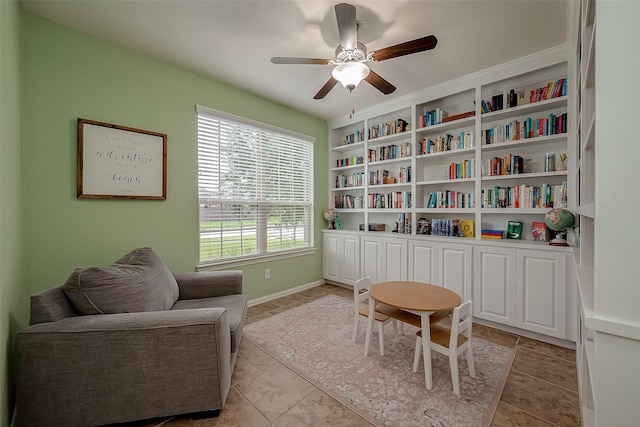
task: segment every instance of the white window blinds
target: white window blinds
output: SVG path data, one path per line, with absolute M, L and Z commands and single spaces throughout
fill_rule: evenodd
M 313 230 L 313 138 L 203 107 L 198 105 L 198 179 L 200 210 L 200 265 L 235 258 L 263 256 L 278 252 L 289 251 L 311 247 Z

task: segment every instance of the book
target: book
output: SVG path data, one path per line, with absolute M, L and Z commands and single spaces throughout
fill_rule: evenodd
M 509 220 L 507 226 L 506 238 L 509 239 L 521 239 L 523 222 L 519 221 Z
M 483 229 L 481 231 L 481 237 L 483 238 L 502 239 L 503 231 L 503 230 Z
M 546 231 L 546 226 L 544 222 L 533 222 L 532 225 L 532 240 L 535 241 L 548 241 L 548 234 Z
M 461 220 L 460 222 L 460 226 L 463 236 L 473 238 L 474 236 L 474 221 L 472 220 Z
M 425 218 L 419 218 L 417 221 L 417 227 L 416 234 L 428 235 L 431 234 L 431 228 L 429 220 Z

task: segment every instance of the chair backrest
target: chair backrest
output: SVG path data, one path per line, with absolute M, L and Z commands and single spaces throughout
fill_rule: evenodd
M 354 293 L 354 305 L 356 313 L 360 310 L 360 306 L 362 302 L 368 301 L 368 291 L 371 284 L 370 276 L 368 276 L 355 281 L 354 281 L 353 285 Z
M 472 301 L 470 300 L 453 309 L 449 347 L 449 348 L 453 349 L 459 346 L 458 336 L 461 334 L 465 336 L 468 341 L 471 337 L 472 323 Z

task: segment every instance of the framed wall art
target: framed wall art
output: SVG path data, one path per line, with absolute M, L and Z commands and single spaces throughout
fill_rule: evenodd
M 160 133 L 78 118 L 77 125 L 77 197 L 83 199 L 125 199 L 166 200 L 166 165 L 167 135 Z

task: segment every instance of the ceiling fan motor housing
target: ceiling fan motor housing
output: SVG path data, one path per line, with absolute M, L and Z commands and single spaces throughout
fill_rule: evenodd
M 335 60 L 337 63 L 348 62 L 362 62 L 367 60 L 367 50 L 365 45 L 358 42 L 356 49 L 349 50 L 344 48 L 340 45 L 336 48 L 335 55 Z

